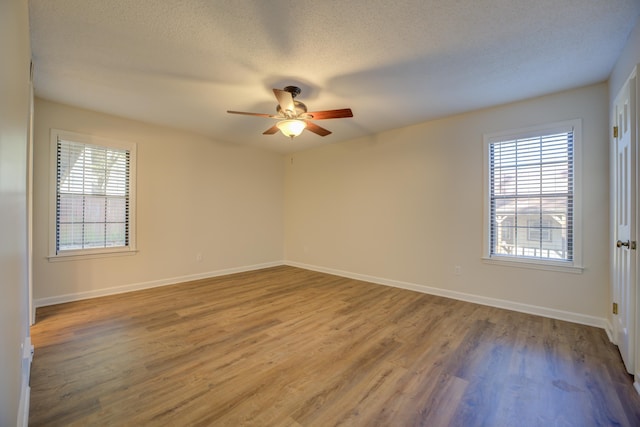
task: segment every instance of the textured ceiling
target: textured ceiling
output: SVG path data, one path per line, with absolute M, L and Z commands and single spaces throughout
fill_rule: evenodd
M 640 12 L 640 0 L 355 0 L 349 1 L 217 0 L 29 0 L 36 96 L 80 107 L 206 134 L 217 140 L 263 147 L 284 153 L 305 149 L 324 143 L 334 143 L 449 115 L 605 81 L 608 77 Z M 260 133 L 274 124 L 272 119 L 226 114 L 226 110 L 274 113 L 276 102 L 271 89 L 295 84 L 303 89 L 299 99 L 313 111 L 351 107 L 355 117 L 317 122 L 334 133 L 324 138 L 307 132 L 292 141 L 281 135 L 264 136 Z

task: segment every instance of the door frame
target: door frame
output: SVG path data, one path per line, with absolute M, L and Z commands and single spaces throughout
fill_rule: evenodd
M 636 65 L 630 74 L 629 78 L 635 77 L 635 92 L 629 96 L 635 98 L 635 117 L 633 118 L 635 129 L 635 140 L 631 143 L 635 145 L 635 160 L 634 165 L 636 170 L 635 175 L 636 182 L 635 183 L 636 194 L 635 198 L 636 202 L 636 213 L 635 222 L 636 220 L 635 235 L 631 236 L 637 243 L 638 239 L 638 227 L 640 224 L 640 194 L 639 177 L 640 173 L 639 166 L 639 140 L 640 134 L 638 133 L 640 122 L 640 87 L 637 74 L 638 66 Z M 637 392 L 640 393 L 640 293 L 639 278 L 640 274 L 638 271 L 638 250 L 632 252 L 636 275 L 633 284 L 635 288 L 634 317 L 635 315 L 634 332 L 635 355 L 634 380 L 634 386 Z

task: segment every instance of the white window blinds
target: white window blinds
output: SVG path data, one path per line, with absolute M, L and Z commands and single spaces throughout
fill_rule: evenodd
M 523 136 L 489 140 L 490 244 L 490 256 L 502 256 L 521 257 L 546 260 L 573 261 L 574 257 L 574 129 L 570 129 Z
M 58 138 L 57 143 L 56 182 L 56 230 L 55 237 L 56 253 L 86 249 L 128 247 L 130 243 L 130 150 L 69 141 Z

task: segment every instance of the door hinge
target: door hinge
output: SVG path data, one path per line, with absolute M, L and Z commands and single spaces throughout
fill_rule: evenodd
M 612 310 L 614 315 L 617 315 L 618 313 L 618 304 L 614 302 L 613 304 L 613 308 Z
M 630 244 L 630 249 L 635 250 L 637 249 L 637 242 L 635 241 L 631 241 Z
M 616 138 L 618 137 L 618 126 L 614 126 L 613 129 L 613 137 Z

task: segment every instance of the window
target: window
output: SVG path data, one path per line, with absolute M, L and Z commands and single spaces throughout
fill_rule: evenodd
M 50 253 L 52 257 L 62 256 L 128 252 L 135 252 L 135 144 L 129 144 L 52 129 L 51 136 L 52 180 L 51 211 L 52 219 Z
M 552 235 L 551 230 L 552 224 L 551 220 L 547 219 L 539 220 L 541 219 L 533 219 L 527 221 L 527 240 L 531 242 L 537 242 L 541 241 L 548 242 L 552 242 Z M 560 226 L 559 229 L 563 229 Z
M 540 267 L 580 267 L 579 226 L 579 194 L 576 190 L 579 177 L 575 153 L 579 151 L 580 120 L 488 135 L 485 135 L 486 179 L 485 259 L 501 262 L 519 262 Z

